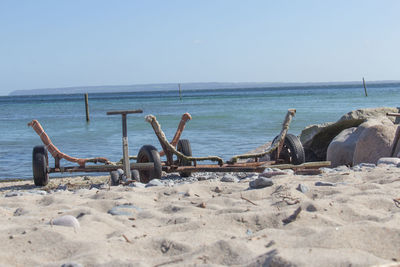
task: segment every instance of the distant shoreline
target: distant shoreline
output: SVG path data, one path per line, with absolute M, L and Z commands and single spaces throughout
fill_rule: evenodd
M 19 90 L 12 91 L 8 96 L 45 95 L 54 95 L 92 93 L 117 93 L 140 92 L 162 92 L 178 90 L 178 83 L 164 83 L 160 84 L 146 84 L 124 85 L 85 86 L 54 88 Z M 182 91 L 211 90 L 223 90 L 242 89 L 246 88 L 253 89 L 263 88 L 273 89 L 286 88 L 301 89 L 307 87 L 317 88 L 320 87 L 332 87 L 339 86 L 362 87 L 362 81 L 353 81 L 349 82 L 327 82 L 291 83 L 267 83 L 249 82 L 227 83 L 220 83 L 216 82 L 208 83 L 181 83 L 181 87 Z M 400 81 L 367 81 L 367 86 L 399 84 Z

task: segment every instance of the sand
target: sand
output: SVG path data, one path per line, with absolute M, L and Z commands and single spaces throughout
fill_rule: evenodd
M 222 182 L 218 179 L 207 179 L 190 183 L 178 183 L 168 186 L 141 187 L 123 186 L 110 187 L 104 183 L 109 177 L 82 177 L 55 179 L 46 188 L 36 188 L 31 181 L 0 183 L 0 266 L 60 266 L 67 263 L 75 266 L 242 266 L 399 266 L 400 256 L 400 204 L 393 199 L 400 198 L 400 168 L 384 165 L 377 167 L 368 167 L 325 169 L 325 174 L 312 176 L 288 174 L 273 177 L 274 185 L 260 189 L 249 189 L 249 181 L 258 176 L 252 173 L 236 182 Z M 79 227 L 56 225 L 66 214 L 78 219 Z M 296 190 L 301 183 L 304 192 Z

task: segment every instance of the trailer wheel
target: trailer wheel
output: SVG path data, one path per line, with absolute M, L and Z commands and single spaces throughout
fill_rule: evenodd
M 300 141 L 298 137 L 292 134 L 286 134 L 284 142 L 281 153 L 280 154 L 279 159 L 281 159 L 286 163 L 297 165 L 301 164 L 305 162 L 305 154 L 303 146 Z M 271 153 L 271 159 L 273 160 L 277 160 L 276 155 L 276 150 Z M 274 141 L 278 138 L 276 137 L 275 136 Z
M 160 179 L 162 175 L 162 168 L 160 156 L 157 150 L 154 146 L 150 145 L 143 145 L 139 151 L 137 158 L 137 162 L 140 163 L 145 163 L 150 162 L 154 163 L 154 168 L 151 170 L 139 170 L 139 172 L 140 182 L 144 183 L 148 183 L 150 180 L 155 179 Z
M 32 165 L 34 184 L 37 186 L 43 186 L 47 185 L 49 180 L 48 169 L 48 155 L 47 151 L 44 146 L 36 146 L 33 148 L 32 159 Z
M 180 141 L 179 139 L 177 146 L 177 150 L 186 156 L 192 156 L 192 152 L 190 143 L 188 139 L 181 139 Z M 191 166 L 191 161 L 190 161 L 183 159 L 178 159 L 178 165 L 181 166 Z M 179 175 L 182 177 L 189 177 L 191 174 L 191 172 L 179 172 Z

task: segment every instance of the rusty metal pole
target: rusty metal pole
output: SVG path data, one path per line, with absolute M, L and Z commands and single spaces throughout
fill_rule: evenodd
M 129 158 L 128 138 L 127 135 L 127 118 L 126 114 L 122 114 L 122 132 L 123 136 L 122 140 L 123 146 L 123 160 L 124 172 L 127 179 L 131 179 L 131 174 Z
M 123 154 L 123 168 L 125 175 L 127 179 L 131 179 L 131 170 L 129 156 L 128 140 L 127 133 L 127 114 L 137 113 L 141 113 L 144 111 L 140 110 L 124 110 L 120 111 L 111 111 L 107 112 L 107 115 L 122 115 L 122 132 L 123 138 L 122 136 Z

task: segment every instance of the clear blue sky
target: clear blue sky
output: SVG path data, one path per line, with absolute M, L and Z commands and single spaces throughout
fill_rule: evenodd
M 400 80 L 400 0 L 326 1 L 210 0 L 153 1 L 117 0 L 113 1 L 89 0 L 0 0 L 0 95 L 5 95 L 14 90 L 25 89 L 98 85 L 121 85 L 147 83 L 207 82 L 317 82 L 361 80 L 363 76 L 368 80 Z

